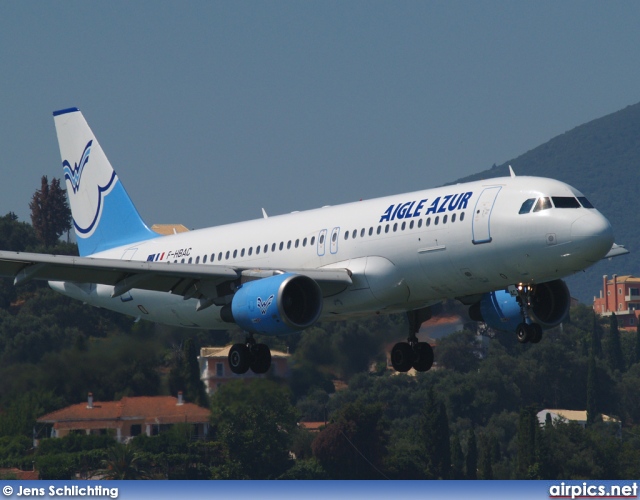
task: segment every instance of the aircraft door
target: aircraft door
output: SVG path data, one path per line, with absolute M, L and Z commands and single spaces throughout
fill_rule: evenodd
M 320 231 L 318 238 L 317 248 L 317 252 L 318 256 L 324 256 L 325 254 L 325 247 L 326 241 L 327 231 L 328 230 L 324 229 Z
M 486 188 L 482 191 L 474 209 L 472 225 L 472 242 L 475 244 L 488 243 L 492 241 L 490 230 L 490 218 L 496 198 L 502 186 L 494 186 Z
M 330 249 L 330 253 L 332 254 L 336 254 L 338 250 L 338 241 L 339 237 L 340 229 L 339 227 L 334 227 L 331 234 Z

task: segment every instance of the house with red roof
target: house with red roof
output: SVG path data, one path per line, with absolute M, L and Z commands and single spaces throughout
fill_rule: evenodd
M 143 433 L 149 436 L 157 435 L 175 424 L 184 423 L 193 425 L 194 435 L 200 438 L 207 437 L 209 430 L 210 410 L 184 401 L 181 391 L 177 397 L 166 396 L 124 397 L 119 401 L 95 402 L 90 392 L 86 403 L 75 404 L 40 417 L 37 422 L 51 426 L 50 437 L 63 437 L 71 433 L 78 432 L 89 434 L 112 434 L 118 442 L 126 442 L 130 439 Z

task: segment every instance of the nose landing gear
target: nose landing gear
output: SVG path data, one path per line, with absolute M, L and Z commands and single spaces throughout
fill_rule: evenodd
M 534 289 L 533 286 L 525 285 L 520 285 L 514 288 L 517 295 L 516 299 L 519 305 L 523 321 L 516 327 L 516 334 L 518 342 L 523 343 L 538 343 L 542 338 L 543 333 L 542 328 L 539 324 L 532 322 L 527 311 L 531 306 L 534 293 Z M 513 295 L 513 290 L 511 290 Z

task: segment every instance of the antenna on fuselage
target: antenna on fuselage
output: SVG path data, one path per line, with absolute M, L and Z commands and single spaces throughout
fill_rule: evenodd
M 516 175 L 514 171 L 511 166 L 512 165 L 507 166 L 509 167 L 510 175 L 512 178 L 516 177 Z
M 264 208 L 262 208 L 262 213 L 264 218 L 267 219 L 268 217 L 268 216 Z

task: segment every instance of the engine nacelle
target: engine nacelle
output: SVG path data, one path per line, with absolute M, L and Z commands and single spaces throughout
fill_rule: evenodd
M 531 306 L 527 311 L 531 319 L 545 329 L 554 327 L 561 323 L 568 315 L 571 299 L 570 292 L 563 280 L 555 280 L 550 282 L 535 285 L 531 300 Z M 522 322 L 520 307 L 515 297 L 507 291 L 495 291 L 483 295 L 482 299 L 471 307 L 469 311 L 471 319 L 485 322 L 491 329 L 511 332 L 515 332 L 518 324 Z
M 314 324 L 318 319 L 322 311 L 323 299 L 321 289 L 314 280 L 306 276 L 287 273 L 244 283 L 233 296 L 230 309 L 233 321 L 246 331 L 252 333 L 270 335 L 284 335 L 302 330 Z

